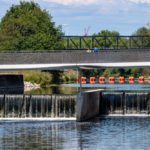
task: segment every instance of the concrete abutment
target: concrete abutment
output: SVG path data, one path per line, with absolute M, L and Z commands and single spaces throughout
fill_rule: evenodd
M 94 91 L 80 92 L 77 97 L 76 114 L 77 112 L 76 117 L 77 121 L 84 121 L 94 117 L 99 114 L 99 110 L 100 106 L 99 108 L 100 98 L 100 93 L 99 89 L 97 92 L 96 90 Z

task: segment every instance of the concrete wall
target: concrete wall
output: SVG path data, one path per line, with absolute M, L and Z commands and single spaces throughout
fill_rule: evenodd
M 88 92 L 82 92 L 78 94 L 77 98 L 76 113 L 77 113 L 76 117 L 77 121 L 84 121 L 96 116 L 97 115 L 99 114 L 99 107 L 100 95 L 100 91 L 90 91 Z
M 23 94 L 24 92 L 24 88 L 23 75 L 17 75 L 11 74 L 5 75 L 1 74 L 0 77 L 0 94 Z

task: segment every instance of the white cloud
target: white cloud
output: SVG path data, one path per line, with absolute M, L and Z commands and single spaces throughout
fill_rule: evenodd
M 110 3 L 108 4 L 115 3 L 120 3 L 120 1 L 129 2 L 139 4 L 141 3 L 150 4 L 150 0 L 117 0 L 119 1 L 115 0 L 106 0 L 108 1 L 104 0 L 41 0 L 44 1 L 51 2 L 59 4 L 68 5 L 84 5 L 99 4 L 103 4 Z M 33 0 L 36 1 L 38 0 Z
M 127 0 L 134 3 L 138 3 L 136 4 L 141 3 L 150 3 L 150 0 Z
M 25 1 L 31 1 L 40 2 L 44 1 L 52 3 L 60 4 L 65 5 L 86 5 L 99 4 L 97 5 L 103 4 L 107 4 L 118 3 L 118 5 L 121 1 L 134 3 L 139 4 L 141 3 L 150 4 L 150 0 L 22 0 Z M 0 0 L 0 1 L 5 2 L 15 2 L 15 1 L 19 2 L 21 0 Z
M 75 5 L 73 4 L 77 5 L 75 4 L 84 5 L 94 4 L 98 2 L 100 0 L 44 0 L 44 1 L 56 3 L 66 5 L 73 5 L 71 4 Z

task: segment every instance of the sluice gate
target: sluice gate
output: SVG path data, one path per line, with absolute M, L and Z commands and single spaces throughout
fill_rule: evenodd
M 101 115 L 120 114 L 124 115 L 129 114 L 140 114 L 150 114 L 150 93 L 142 93 L 132 92 L 134 93 L 126 92 L 113 92 L 115 93 L 109 92 L 104 92 L 99 95 L 101 95 L 100 102 L 100 113 Z

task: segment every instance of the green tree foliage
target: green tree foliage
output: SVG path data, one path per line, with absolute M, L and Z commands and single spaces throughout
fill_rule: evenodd
M 0 50 L 44 50 L 57 49 L 61 48 L 62 44 L 61 35 L 62 35 L 61 28 L 59 27 L 55 27 L 55 23 L 53 22 L 52 21 L 52 17 L 48 13 L 46 10 L 42 10 L 39 5 L 33 2 L 20 2 L 20 4 L 18 5 L 12 5 L 10 9 L 8 10 L 6 14 L 2 19 L 0 23 Z
M 60 79 L 62 83 L 74 83 L 76 81 L 77 77 L 78 77 L 77 72 L 76 70 L 69 70 L 62 72 L 60 75 Z
M 41 85 L 41 87 L 43 87 L 50 86 L 50 85 L 52 81 L 52 75 L 51 74 L 47 72 L 35 71 L 18 71 L 22 74 L 23 74 L 25 82 L 26 81 L 28 81 L 32 83 L 36 83 Z
M 116 40 L 116 36 L 119 36 L 120 35 L 119 32 L 106 30 L 103 30 L 101 31 L 96 34 L 93 35 L 95 36 L 99 36 L 101 37 L 96 37 L 94 40 L 95 44 L 94 42 L 95 47 L 99 47 L 110 48 L 116 47 L 116 43 L 117 45 Z
M 133 35 L 138 36 L 150 36 L 150 29 L 149 29 L 145 27 L 142 27 L 138 29 Z
M 114 48 L 118 48 L 116 49 L 121 48 L 126 48 L 128 44 L 128 40 L 124 37 L 121 37 L 119 32 L 115 31 L 103 30 L 98 33 L 93 35 L 96 36 L 102 36 L 100 37 L 96 37 L 94 41 L 95 41 L 94 45 L 97 47 L 104 48 L 110 48 L 108 49 Z
M 135 48 L 140 47 L 149 48 L 150 46 L 150 42 L 149 40 L 150 36 L 149 38 L 150 34 L 150 29 L 149 29 L 145 27 L 142 27 L 138 29 L 133 35 L 134 36 L 144 36 L 142 37 L 133 37 L 131 40 L 132 47 L 137 47 Z

